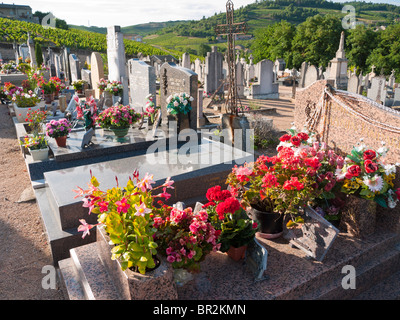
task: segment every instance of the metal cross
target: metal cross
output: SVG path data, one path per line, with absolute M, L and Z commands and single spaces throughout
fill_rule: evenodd
M 217 35 L 227 35 L 228 52 L 227 56 L 228 70 L 228 83 L 229 81 L 228 97 L 226 103 L 227 108 L 231 114 L 235 114 L 238 115 L 237 105 L 238 97 L 236 81 L 236 73 L 235 50 L 235 35 L 239 34 L 243 34 L 247 33 L 248 28 L 246 22 L 238 23 L 234 23 L 234 8 L 232 0 L 228 0 L 226 4 L 226 16 L 227 24 L 222 25 L 218 25 L 214 28 Z

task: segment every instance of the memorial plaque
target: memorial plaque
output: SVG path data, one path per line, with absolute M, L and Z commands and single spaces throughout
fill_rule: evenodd
M 264 280 L 269 279 L 269 276 L 264 274 L 264 273 L 267 268 L 267 263 L 268 253 L 265 247 L 264 247 L 258 242 L 256 238 L 253 239 L 255 240 L 248 244 L 246 252 L 245 262 L 248 270 L 254 274 L 254 281 L 260 281 Z
M 334 227 L 331 223 L 322 217 L 314 210 L 308 206 L 305 210 L 303 218 L 304 218 L 304 224 L 302 224 L 300 228 L 289 230 L 288 234 L 285 237 L 289 239 L 291 244 L 305 252 L 310 257 L 318 261 L 322 261 L 334 241 L 339 233 L 338 229 Z
M 91 146 L 93 144 L 91 140 L 95 133 L 96 132 L 92 129 L 94 128 L 90 128 L 84 135 L 82 139 L 81 149 L 82 147 L 82 149 L 86 149 L 86 148 Z

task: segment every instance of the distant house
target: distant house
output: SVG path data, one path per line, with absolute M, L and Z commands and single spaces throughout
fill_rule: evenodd
M 40 23 L 38 18 L 33 16 L 32 9 L 30 6 L 24 5 L 7 4 L 1 3 L 0 6 L 0 16 L 1 18 L 5 18 L 23 21 L 36 23 Z
M 127 39 L 132 40 L 138 42 L 143 42 L 143 37 L 139 35 L 135 34 L 123 34 L 124 38 Z

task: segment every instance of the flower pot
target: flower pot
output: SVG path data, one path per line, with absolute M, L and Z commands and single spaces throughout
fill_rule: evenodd
M 44 149 L 30 150 L 32 149 L 28 148 L 34 162 L 35 161 L 43 161 L 48 159 L 48 155 L 49 149 L 48 147 Z
M 36 106 L 28 108 L 19 108 L 15 103 L 14 105 L 14 111 L 17 119 L 19 123 L 24 123 L 27 116 L 27 113 L 29 113 L 33 111 L 36 111 L 40 109 L 40 106 Z
M 125 137 L 127 135 L 130 128 L 128 127 L 126 128 L 111 128 L 109 129 L 113 132 L 116 137 L 120 139 L 121 138 Z
M 46 104 L 51 104 L 52 102 L 53 100 L 54 102 L 54 95 L 53 93 L 51 94 L 44 94 L 44 99 Z
M 247 247 L 247 245 L 245 245 L 238 248 L 231 246 L 227 252 L 227 255 L 232 259 L 235 261 L 240 261 L 238 260 L 244 259 Z
M 255 220 L 259 223 L 260 229 L 259 235 L 264 238 L 269 239 L 273 239 L 277 238 L 281 236 L 283 232 L 283 221 L 284 215 L 278 213 L 261 211 L 255 208 L 251 207 L 248 211 L 248 215 L 249 215 L 251 219 Z
M 374 201 L 361 198 L 354 195 L 348 195 L 345 200 L 346 202 L 345 206 L 342 210 L 341 218 L 340 223 L 340 229 L 347 230 L 347 233 L 356 238 L 365 238 L 375 232 L 376 218 L 376 213 L 377 203 Z
M 56 142 L 58 147 L 66 147 L 67 137 L 68 136 L 63 136 L 55 138 Z

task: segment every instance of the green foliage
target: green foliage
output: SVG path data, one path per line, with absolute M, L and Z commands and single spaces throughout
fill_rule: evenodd
M 35 53 L 37 65 L 40 66 L 43 64 L 43 55 L 41 45 L 39 43 L 35 43 Z

